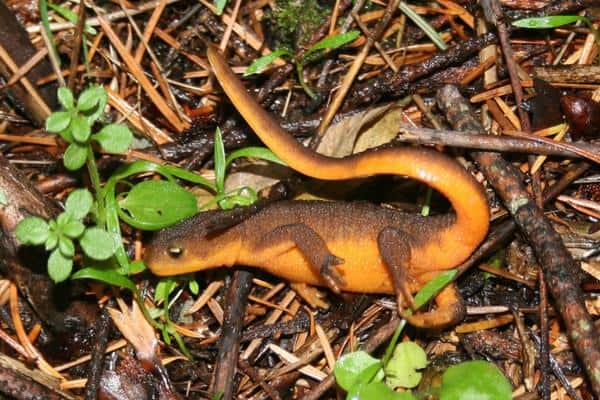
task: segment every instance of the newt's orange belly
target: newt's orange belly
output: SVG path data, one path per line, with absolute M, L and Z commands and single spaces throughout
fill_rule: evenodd
M 343 259 L 344 263 L 335 266 L 336 270 L 340 273 L 347 285 L 339 287 L 344 291 L 368 293 L 394 293 L 389 272 L 382 260 L 375 242 L 366 241 L 350 243 L 339 241 L 329 242 L 328 247 L 331 253 Z M 293 282 L 305 283 L 315 285 L 325 286 L 324 281 L 320 278 L 318 266 L 312 266 L 297 247 L 283 245 L 273 246 L 263 251 L 257 252 L 250 249 L 242 252 L 240 262 L 244 264 L 255 266 L 272 274 Z M 420 287 L 416 282 L 410 288 L 415 291 Z

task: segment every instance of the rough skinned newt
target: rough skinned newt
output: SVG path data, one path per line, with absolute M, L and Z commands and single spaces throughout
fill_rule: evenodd
M 254 131 L 267 146 L 293 169 L 304 175 L 325 180 L 341 180 L 383 174 L 399 174 L 422 181 L 446 196 L 455 213 L 424 217 L 360 202 L 283 201 L 241 209 L 205 212 L 157 233 L 145 250 L 145 263 L 156 275 L 173 275 L 238 264 L 257 267 L 293 282 L 327 286 L 335 290 L 370 293 L 396 293 L 400 306 L 412 305 L 412 294 L 442 271 L 457 266 L 469 256 L 485 237 L 489 223 L 489 210 L 486 196 L 480 184 L 453 159 L 434 151 L 421 148 L 382 148 L 342 158 L 326 157 L 304 147 L 284 131 L 274 119 L 250 96 L 215 48 L 208 48 L 208 58 L 218 81 L 233 104 Z M 411 316 L 408 322 L 421 327 L 439 327 L 457 322 L 464 315 L 464 306 L 455 286 L 451 283 L 436 296 L 437 309 Z

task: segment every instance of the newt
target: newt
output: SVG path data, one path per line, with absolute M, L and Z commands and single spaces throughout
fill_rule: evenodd
M 208 48 L 208 58 L 218 82 L 235 107 L 267 147 L 297 172 L 317 179 L 340 180 L 384 174 L 403 175 L 426 183 L 447 197 L 455 212 L 427 217 L 361 202 L 285 201 L 230 210 L 205 212 L 157 233 L 146 248 L 145 263 L 155 275 L 173 275 L 238 264 L 256 267 L 290 281 L 330 287 L 335 291 L 397 294 L 400 308 L 412 306 L 412 295 L 442 271 L 455 267 L 469 257 L 486 235 L 489 224 L 489 206 L 482 186 L 456 161 L 436 151 L 415 147 L 385 147 L 341 158 L 323 156 L 301 145 L 280 126 L 248 93 L 216 49 Z M 436 309 L 411 315 L 408 323 L 421 327 L 441 327 L 455 323 L 464 316 L 464 305 L 453 282 L 436 295 Z

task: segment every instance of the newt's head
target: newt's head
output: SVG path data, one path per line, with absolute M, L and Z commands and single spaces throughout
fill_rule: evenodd
M 221 266 L 231 266 L 236 260 L 240 245 L 240 241 L 235 234 L 222 226 L 219 222 L 223 216 L 221 211 L 209 211 L 201 213 L 178 224 L 155 233 L 152 239 L 145 248 L 144 263 L 155 274 L 161 276 L 174 275 L 214 268 Z

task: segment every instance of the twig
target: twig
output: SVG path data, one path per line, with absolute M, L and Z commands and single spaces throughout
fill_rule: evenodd
M 395 73 L 398 72 L 398 68 L 393 61 L 388 55 L 379 42 L 375 41 L 373 45 L 379 53 L 380 55 L 388 65 Z M 356 13 L 352 11 L 351 14 L 357 24 L 365 36 L 369 37 L 370 34 L 368 29 L 365 24 L 361 21 L 360 16 Z
M 154 76 L 158 83 L 161 90 L 166 98 L 169 105 L 173 107 L 180 120 L 187 124 L 189 120 L 178 103 L 169 86 L 161 63 L 145 38 L 138 25 L 131 15 L 127 15 L 130 25 L 144 47 L 152 61 L 150 64 Z M 124 11 L 125 9 L 124 0 L 118 0 L 119 4 Z M 130 54 L 127 54 L 128 58 L 132 58 Z M 160 107 L 158 103 L 156 107 Z M 133 61 L 135 64 L 135 57 Z
M 458 63 L 463 62 L 479 51 L 480 49 L 496 42 L 498 38 L 492 33 L 487 33 L 479 37 L 460 42 L 446 50 L 437 52 L 422 63 L 408 65 L 400 69 L 398 73 L 394 73 L 391 71 L 385 71 L 378 77 L 369 82 L 355 86 L 349 96 L 352 100 L 352 105 L 368 103 L 376 100 L 383 95 L 391 93 L 396 97 L 401 96 L 407 93 L 410 83 L 434 72 L 451 66 Z
M 49 49 L 48 55 L 49 60 L 58 82 L 60 86 L 65 86 L 66 84 L 60 68 L 60 63 L 57 55 L 55 51 L 49 50 L 53 49 L 53 44 L 47 34 L 46 30 L 41 30 L 40 33 L 46 47 Z
M 258 38 L 254 32 L 248 28 L 242 25 L 238 24 L 232 16 L 224 12 L 220 17 L 223 22 L 228 25 L 231 24 L 233 31 L 241 38 L 251 47 L 255 50 L 261 50 L 261 54 L 265 55 L 271 52 L 264 45 L 263 41 Z M 208 8 L 211 12 L 216 13 L 216 7 L 212 3 L 212 1 L 203 0 L 199 0 L 204 6 Z M 284 64 L 282 60 L 276 60 L 275 63 L 276 65 L 280 65 Z
M 396 140 L 402 142 L 443 145 L 502 152 L 512 152 L 532 154 L 551 155 L 566 157 L 586 158 L 600 164 L 600 146 L 584 143 L 569 144 L 550 140 L 523 134 L 518 136 L 495 136 L 473 133 L 467 136 L 453 130 L 420 128 L 407 125 L 403 125 L 399 131 L 399 135 Z
M 497 249 L 499 245 L 507 240 L 512 234 L 516 226 L 515 222 L 511 219 L 496 227 L 488 236 L 486 240 L 468 259 L 459 266 L 455 279 L 460 276 L 477 262 Z M 585 162 L 581 162 L 574 168 L 569 171 L 548 189 L 544 192 L 544 204 L 557 197 L 565 188 L 582 175 L 590 168 L 590 164 Z
M 231 36 L 232 30 L 238 15 L 241 3 L 241 0 L 236 0 L 229 22 L 227 23 L 227 27 L 222 37 L 219 47 L 222 52 L 225 52 L 228 43 Z
M 42 120 L 46 118 L 51 112 L 47 104 L 41 97 L 36 87 L 34 87 L 27 77 L 23 76 L 20 80 L 21 83 L 25 88 L 37 106 L 38 111 L 39 115 L 38 117 Z M 13 74 L 19 72 L 19 68 L 4 47 L 0 45 L 0 58 L 4 64 L 6 64 Z
M 574 400 L 582 400 L 581 396 L 576 392 L 573 386 L 563 371 L 560 365 L 554 356 L 547 351 L 547 355 L 549 359 L 549 363 L 556 378 L 560 381 L 568 395 Z M 533 332 L 532 337 L 534 341 L 540 348 L 540 352 L 542 352 L 543 348 L 540 342 L 541 341 Z M 548 392 L 548 398 L 551 398 L 549 390 Z
M 266 82 L 260 87 L 256 96 L 257 101 L 264 107 L 268 108 L 270 101 L 268 103 L 267 100 L 275 96 L 269 96 L 274 93 L 275 88 L 282 84 L 294 70 L 293 64 L 289 63 L 275 69 Z
M 259 372 L 254 369 L 246 360 L 238 360 L 238 366 L 242 371 L 245 374 L 256 384 L 258 384 L 272 400 L 280 400 L 281 398 L 278 392 L 260 376 Z
M 355 0 L 353 6 L 349 15 L 347 15 L 343 23 L 337 32 L 340 34 L 346 33 L 350 27 L 353 20 L 352 13 L 358 13 L 362 8 L 366 0 Z M 325 84 L 327 78 L 333 64 L 333 59 L 328 59 L 324 64 L 317 83 L 317 88 L 322 88 Z M 343 3 L 342 2 L 343 9 L 349 6 L 352 2 L 348 1 Z M 337 10 L 333 12 L 341 12 L 342 10 Z
M 2 382 L 2 386 L 0 386 L 0 392 L 12 398 L 19 399 L 33 399 L 60 400 L 62 399 L 73 400 L 76 398 L 69 393 L 60 389 L 55 381 L 48 379 L 48 376 L 36 370 L 33 370 L 19 361 L 0 353 L 0 382 Z
M 146 50 L 147 45 L 151 38 L 161 16 L 167 4 L 167 0 L 159 0 L 157 7 L 154 10 L 149 20 L 144 29 L 143 38 L 140 42 L 135 52 L 134 59 L 137 64 L 141 63 L 144 54 Z
M 0 327 L 0 341 L 1 341 L 5 343 L 23 358 L 29 358 L 29 355 L 21 344 L 15 340 L 12 336 L 7 333 Z M 6 281 L 4 282 L 8 282 L 10 281 Z
M 226 302 L 227 306 L 222 327 L 222 332 L 219 344 L 219 353 L 213 379 L 212 393 L 222 393 L 222 400 L 228 400 L 233 398 L 234 380 L 233 380 L 239 355 L 240 340 L 244 317 L 247 297 L 251 287 L 252 274 L 246 271 L 239 270 L 234 273 L 227 295 Z
M 96 400 L 98 397 L 98 393 L 100 386 L 100 382 L 104 368 L 104 360 L 108 342 L 108 338 L 110 331 L 111 321 L 110 316 L 107 310 L 107 307 L 114 307 L 114 301 L 110 301 L 102 311 L 98 323 L 96 324 L 94 345 L 92 349 L 90 362 L 88 366 L 88 376 L 84 391 L 84 396 L 85 400 Z
M 504 55 L 506 65 L 514 94 L 522 130 L 527 132 L 531 132 L 531 127 L 529 117 L 525 110 L 521 106 L 523 102 L 523 88 L 520 81 L 515 60 L 514 52 L 510 43 L 508 26 L 507 28 L 500 4 L 498 0 L 481 0 L 481 4 L 486 18 L 489 22 L 497 27 L 500 44 Z
M 62 375 L 48 364 L 36 347 L 30 341 L 24 328 L 18 309 L 18 293 L 16 285 L 13 282 L 10 287 L 10 310 L 12 319 L 18 339 L 31 360 L 35 362 L 38 368 L 50 376 L 60 379 L 64 379 Z
M 161 0 L 155 0 L 138 5 L 136 4 L 136 9 L 129 9 L 126 11 L 119 11 L 105 15 L 104 18 L 110 22 L 121 19 L 129 15 L 134 16 L 154 9 L 159 5 Z M 50 30 L 53 32 L 67 29 L 71 29 L 75 27 L 75 24 L 68 22 L 50 23 Z M 28 26 L 26 31 L 29 33 L 38 33 L 42 30 L 39 24 Z M 85 24 L 89 26 L 96 26 L 100 25 L 98 18 L 95 17 L 85 20 Z M 182 0 L 166 0 L 166 4 L 173 4 Z
M 540 66 L 534 68 L 534 75 L 540 79 L 550 82 L 565 82 L 588 83 L 598 83 L 600 80 L 600 66 L 594 65 L 571 65 L 567 66 Z
M 21 66 L 17 72 L 13 74 L 4 87 L 9 87 L 13 85 L 17 82 L 42 60 L 46 57 L 48 53 L 48 47 L 43 47 L 31 58 L 27 62 Z

